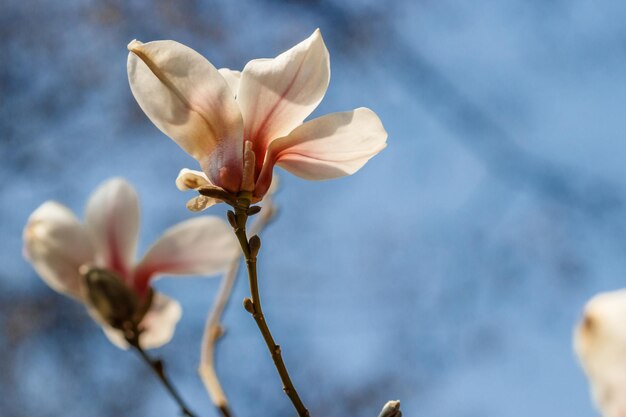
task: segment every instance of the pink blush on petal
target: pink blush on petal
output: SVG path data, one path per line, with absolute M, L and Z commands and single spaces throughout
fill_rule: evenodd
M 237 159 L 234 161 L 226 161 L 222 154 L 215 150 L 206 160 L 201 162 L 202 169 L 212 183 L 232 193 L 236 193 L 240 191 L 241 182 L 243 173 L 243 166 L 240 167 L 241 159 Z

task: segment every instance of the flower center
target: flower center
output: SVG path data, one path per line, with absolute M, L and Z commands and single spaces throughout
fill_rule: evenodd
M 81 272 L 84 282 L 85 298 L 100 319 L 114 328 L 124 331 L 126 337 L 138 337 L 139 324 L 150 307 L 152 299 L 152 290 L 143 301 L 134 290 L 125 284 L 117 274 L 107 269 L 94 267 L 82 267 Z
M 243 171 L 242 180 L 241 191 L 253 192 L 255 184 L 255 179 L 256 159 L 255 154 L 253 150 L 253 144 L 250 140 L 246 140 L 244 145 L 243 166 Z

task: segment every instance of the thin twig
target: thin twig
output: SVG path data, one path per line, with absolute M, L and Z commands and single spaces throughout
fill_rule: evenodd
M 178 405 L 183 416 L 188 417 L 196 417 L 189 409 L 178 392 L 172 384 L 165 373 L 162 361 L 153 359 L 141 347 L 136 341 L 128 340 L 130 345 L 136 350 L 144 361 L 148 364 L 170 395 Z
M 257 253 L 260 247 L 260 240 L 257 235 L 253 235 L 249 240 L 246 231 L 246 225 L 249 214 L 250 198 L 243 193 L 240 193 L 238 203 L 235 207 L 235 213 L 230 212 L 229 218 L 239 242 L 246 261 L 251 294 L 251 298 L 244 299 L 244 307 L 253 317 L 263 337 L 282 382 L 283 386 L 283 390 L 289 398 L 300 417 L 308 417 L 309 413 L 300 398 L 290 378 L 282 357 L 280 346 L 276 344 L 267 324 L 262 310 L 258 286 L 256 263 L 256 259 Z
M 201 361 L 198 371 L 213 403 L 220 413 L 225 417 L 231 417 L 232 413 L 228 400 L 220 383 L 215 366 L 216 344 L 218 340 L 222 335 L 224 330 L 221 324 L 221 318 L 230 298 L 238 273 L 241 257 L 240 255 L 231 264 L 222 281 L 206 323 L 201 350 Z M 271 220 L 276 212 L 276 208 L 271 198 L 267 196 L 263 202 L 263 208 L 251 228 L 254 234 L 259 234 Z

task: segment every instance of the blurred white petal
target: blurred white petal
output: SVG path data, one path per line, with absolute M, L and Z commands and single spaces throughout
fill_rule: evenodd
M 104 333 L 111 343 L 120 348 L 125 350 L 130 347 L 128 343 L 125 339 L 122 331 L 116 329 L 105 323 L 98 320 L 92 315 L 96 321 L 98 321 Z
M 182 222 L 168 229 L 157 242 L 152 245 L 136 269 L 134 286 L 141 292 L 154 275 L 212 275 L 225 271 L 239 252 L 238 245 L 229 226 L 222 220 L 213 216 L 202 216 Z
M 116 272 L 122 277 L 126 279 L 130 277 L 137 244 L 139 227 L 139 206 L 137 194 L 130 184 L 121 178 L 115 178 L 105 182 L 95 190 L 88 202 L 86 212 L 86 226 L 91 235 L 95 247 L 96 261 L 98 265 Z
M 280 188 L 280 179 L 278 175 L 274 174 L 272 177 L 271 183 L 268 190 L 266 194 L 267 197 L 271 197 L 275 195 L 278 191 Z
M 92 263 L 94 259 L 92 245 L 89 239 L 89 235 L 72 212 L 64 206 L 58 203 L 50 201 L 43 204 L 31 214 L 23 232 L 24 248 L 24 255 L 30 261 L 37 272 L 48 285 L 55 290 L 78 299 L 81 299 L 81 277 L 79 271 L 81 265 Z
M 589 380 L 594 400 L 604 417 L 626 417 L 626 289 L 600 294 L 591 299 L 585 309 L 584 318 L 576 330 L 575 339 L 575 350 Z
M 150 349 L 157 348 L 164 345 L 170 341 L 174 334 L 176 325 L 182 316 L 182 310 L 180 304 L 176 301 L 160 293 L 155 292 L 153 298 L 151 306 L 141 322 L 140 326 L 143 330 L 140 336 L 140 344 L 143 349 Z M 122 332 L 104 323 L 100 322 L 103 330 L 108 339 L 115 345 L 122 349 L 128 349 L 129 346 Z

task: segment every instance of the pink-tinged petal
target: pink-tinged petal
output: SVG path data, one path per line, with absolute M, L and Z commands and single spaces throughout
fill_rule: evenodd
M 269 146 L 267 159 L 255 188 L 255 195 L 263 195 L 269 186 L 272 173 L 273 163 L 296 175 L 309 180 L 325 180 L 352 174 L 358 170 L 370 159 L 386 147 L 387 133 L 377 115 L 368 108 L 359 108 L 352 111 L 330 114 L 305 123 L 298 127 L 287 136 L 273 141 Z
M 224 78 L 212 64 L 194 50 L 174 41 L 157 41 L 144 44 L 134 40 L 127 46 L 130 51 L 127 64 L 129 80 L 132 92 L 142 109 L 154 124 L 193 157 L 201 163 L 203 169 L 215 184 L 232 191 L 237 191 L 241 178 L 241 152 L 243 145 L 243 123 L 240 111 L 233 94 Z
M 245 124 L 244 139 L 253 141 L 258 167 L 262 165 L 266 147 L 270 141 L 286 135 L 302 122 L 317 106 L 325 94 L 330 78 L 330 67 L 328 51 L 318 29 L 307 39 L 273 59 L 261 59 L 250 61 L 245 67 L 242 73 L 237 98 Z
M 218 71 L 223 77 L 226 81 L 234 97 L 236 97 L 238 93 L 238 90 L 241 77 L 241 71 L 232 70 L 227 68 L 220 68 Z
M 101 267 L 110 269 L 125 279 L 129 279 L 137 245 L 139 225 L 139 206 L 137 194 L 130 184 L 121 178 L 115 178 L 105 182 L 96 189 L 88 201 L 86 211 L 86 226 L 92 237 L 96 255 L 96 264 Z
M 210 216 L 204 216 L 191 219 L 178 224 L 166 230 L 162 236 L 147 252 L 140 264 L 136 266 L 134 286 L 139 293 L 143 293 L 146 289 L 151 278 L 157 275 L 212 275 L 224 271 L 239 253 L 238 245 L 229 226 L 219 218 Z
M 32 213 L 23 231 L 24 249 L 24 256 L 30 261 L 34 268 L 44 281 L 54 290 L 71 296 L 77 299 L 81 299 L 81 276 L 79 272 L 80 266 L 93 262 L 93 251 L 89 236 L 86 231 L 72 212 L 64 206 L 55 202 L 50 201 L 45 203 Z
M 626 289 L 600 294 L 591 299 L 585 308 L 584 316 L 575 333 L 575 350 L 582 366 L 589 380 L 592 393 L 596 405 L 605 417 L 622 417 L 626 415 L 626 328 L 624 324 L 626 320 Z
M 190 190 L 194 190 L 203 186 L 212 185 L 204 172 L 183 168 L 179 173 L 176 181 L 176 185 L 179 190 L 183 191 Z
M 151 349 L 161 347 L 170 341 L 174 334 L 175 328 L 182 315 L 182 310 L 178 302 L 160 293 L 154 293 L 151 307 L 146 314 L 140 324 L 143 331 L 140 336 L 139 342 L 143 349 Z M 129 346 L 122 332 L 104 323 L 99 322 L 106 336 L 113 344 L 122 349 L 128 349 Z

